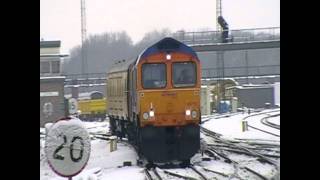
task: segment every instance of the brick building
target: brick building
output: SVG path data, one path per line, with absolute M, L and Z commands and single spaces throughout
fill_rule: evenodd
M 45 123 L 49 122 L 53 122 L 65 115 L 65 111 L 64 88 L 64 83 L 65 77 L 61 75 L 61 66 L 60 68 L 61 61 L 61 57 L 65 56 L 60 54 L 60 47 L 61 41 L 40 41 L 40 127 L 43 127 Z

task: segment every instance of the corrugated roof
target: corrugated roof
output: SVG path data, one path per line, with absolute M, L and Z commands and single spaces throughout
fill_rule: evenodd
M 108 73 L 118 72 L 127 70 L 131 63 L 132 64 L 134 61 L 135 63 L 136 58 L 132 59 L 126 60 L 117 61 L 117 63 L 112 66 Z

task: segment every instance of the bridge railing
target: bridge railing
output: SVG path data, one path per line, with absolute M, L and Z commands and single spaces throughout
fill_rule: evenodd
M 280 27 L 269 27 L 267 28 L 243 29 L 229 31 L 229 42 L 248 42 L 261 41 L 276 40 L 280 40 Z M 200 44 L 217 44 L 222 42 L 221 36 L 221 32 L 216 31 L 212 31 L 192 32 L 179 31 L 177 32 L 172 34 L 172 36 L 180 41 L 189 45 Z
M 280 65 L 265 65 L 263 66 L 252 66 L 244 67 L 246 66 L 238 67 L 226 67 L 222 69 L 223 68 L 203 68 L 202 71 L 202 78 L 217 78 L 221 76 L 222 75 L 222 71 L 224 71 L 224 77 L 234 77 L 251 76 L 255 76 L 274 75 L 280 75 Z

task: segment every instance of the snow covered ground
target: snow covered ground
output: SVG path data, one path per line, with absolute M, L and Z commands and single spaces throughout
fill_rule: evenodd
M 82 172 L 73 178 L 73 180 L 94 180 L 98 179 L 102 180 L 106 179 L 119 180 L 141 180 L 145 179 L 144 169 L 136 165 L 137 155 L 134 149 L 130 145 L 125 142 L 118 143 L 116 151 L 110 152 L 110 142 L 105 140 L 97 139 L 91 139 L 91 151 L 90 158 L 87 165 Z M 202 119 L 209 120 L 202 124 L 206 128 L 217 133 L 222 134 L 224 138 L 231 139 L 249 139 L 256 140 L 256 139 L 281 143 L 280 142 L 280 137 L 272 135 L 253 129 L 249 127 L 248 131 L 242 132 L 242 128 L 241 123 L 243 119 L 249 115 L 246 113 L 238 113 L 234 114 L 231 114 L 227 117 L 220 117 L 215 115 L 209 116 L 203 116 Z M 219 160 L 202 161 L 201 154 L 196 154 L 192 159 L 192 163 L 226 174 L 231 176 L 237 170 L 232 165 Z M 255 158 L 242 155 L 230 154 L 230 158 L 244 163 L 249 167 L 255 168 L 258 172 L 267 177 L 272 177 L 276 172 L 275 168 L 268 164 L 257 163 Z M 40 180 L 62 180 L 67 179 L 58 176 L 51 170 L 46 160 L 43 149 L 44 145 L 44 139 L 45 129 L 40 127 L 41 136 L 40 134 Z M 108 132 L 109 126 L 108 121 L 103 122 L 83 122 L 90 134 L 104 134 Z M 261 124 L 260 119 L 267 116 L 266 114 L 260 114 L 262 115 L 253 116 L 246 119 L 249 125 L 280 135 L 280 130 L 274 129 Z M 186 175 L 193 176 L 195 175 L 189 169 L 183 169 L 173 169 L 170 171 Z M 280 116 L 269 118 L 270 122 L 280 125 Z M 280 107 L 278 112 L 271 112 L 276 110 L 274 109 L 264 110 L 267 114 L 272 115 L 280 112 Z M 132 166 L 123 166 L 123 162 L 131 160 Z M 244 175 L 245 179 L 255 179 L 256 177 Z M 167 176 L 163 175 L 169 179 L 178 179 Z M 229 179 L 220 177 L 215 179 Z M 205 137 L 202 133 L 201 137 Z
M 242 120 L 250 114 L 246 113 L 238 113 L 234 115 L 232 115 L 231 113 L 229 117 L 223 117 L 216 119 L 217 118 L 212 118 L 208 121 L 203 124 L 202 126 L 210 130 L 221 134 L 226 138 L 232 138 L 255 139 L 272 140 L 276 140 L 280 141 L 280 138 L 263 132 L 249 127 L 248 131 L 242 132 Z M 258 113 L 268 113 L 250 117 L 246 119 L 249 125 L 277 134 L 280 134 L 280 131 L 266 126 L 260 123 L 261 118 L 266 117 L 269 115 L 280 113 L 280 109 L 281 108 L 275 109 L 264 110 Z M 272 122 L 280 125 L 280 116 L 279 116 L 275 118 L 270 118 L 270 123 L 272 120 Z M 251 113 L 250 115 L 259 114 L 257 113 Z M 276 110 L 279 110 L 278 112 L 272 112 Z
M 91 151 L 90 158 L 87 165 L 83 171 L 72 179 L 76 180 L 80 180 L 111 179 L 127 179 L 140 180 L 144 178 L 143 169 L 137 166 L 126 167 L 122 167 L 124 161 L 131 161 L 133 165 L 136 165 L 136 158 L 137 156 L 133 148 L 129 145 L 125 143 L 117 143 L 117 151 L 110 152 L 110 142 L 108 141 L 97 139 L 93 139 L 95 140 L 91 140 Z M 40 155 L 40 174 L 41 180 L 65 180 L 66 178 L 59 177 L 51 170 L 47 162 L 42 148 L 41 150 Z M 83 122 L 90 134 L 91 133 L 106 133 L 108 130 L 108 122 Z M 42 147 L 44 146 L 44 141 L 42 138 L 41 141 Z M 40 131 L 44 132 L 43 127 Z

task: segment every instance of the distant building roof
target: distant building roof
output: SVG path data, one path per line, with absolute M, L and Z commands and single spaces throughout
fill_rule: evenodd
M 40 41 L 40 48 L 45 48 L 56 47 L 60 47 L 61 43 L 61 41 Z
M 40 57 L 69 57 L 69 55 L 67 54 L 40 54 Z

